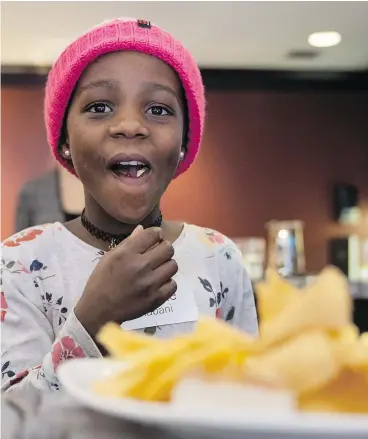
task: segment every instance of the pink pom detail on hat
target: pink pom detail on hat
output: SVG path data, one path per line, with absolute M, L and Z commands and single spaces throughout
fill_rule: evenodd
M 65 160 L 58 151 L 62 126 L 67 108 L 74 89 L 84 70 L 99 57 L 105 54 L 117 51 L 137 51 L 154 56 L 171 66 L 177 73 L 182 83 L 185 93 L 188 112 L 188 135 L 187 152 L 184 159 L 179 165 L 176 176 L 180 175 L 190 167 L 198 153 L 203 131 L 205 111 L 205 99 L 202 78 L 196 62 L 186 48 L 170 34 L 145 20 L 123 19 L 116 19 L 102 24 L 92 29 L 69 45 L 58 58 L 49 73 L 46 88 L 44 107 L 44 114 L 46 127 L 47 139 L 55 157 L 61 164 L 71 172 L 75 173 L 69 161 Z

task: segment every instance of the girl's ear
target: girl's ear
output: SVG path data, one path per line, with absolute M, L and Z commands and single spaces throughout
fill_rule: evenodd
M 61 146 L 60 151 L 60 153 L 63 158 L 70 161 L 72 160 L 71 155 L 70 148 L 67 142 L 66 142 Z

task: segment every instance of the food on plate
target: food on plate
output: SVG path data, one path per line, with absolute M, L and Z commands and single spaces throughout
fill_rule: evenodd
M 368 413 L 368 334 L 361 334 L 352 322 L 352 303 L 346 278 L 336 268 L 326 267 L 312 284 L 301 290 L 291 285 L 275 272 L 269 270 L 266 280 L 257 287 L 258 307 L 260 318 L 260 337 L 252 337 L 221 321 L 206 317 L 200 318 L 194 332 L 166 340 L 161 340 L 128 331 L 123 331 L 118 325 L 110 323 L 101 330 L 97 340 L 110 352 L 112 357 L 124 362 L 121 372 L 95 384 L 95 391 L 104 396 L 137 398 L 142 401 L 183 403 L 194 396 L 210 407 L 215 398 L 214 392 L 220 392 L 222 402 L 235 398 L 242 407 L 266 406 L 295 407 L 305 411 Z
M 198 323 L 194 334 L 184 335 L 168 340 L 158 340 L 123 331 L 112 324 L 105 326 L 98 337 L 99 342 L 103 344 L 103 340 L 110 340 L 105 345 L 107 349 L 115 352 L 115 358 L 127 360 L 127 368 L 115 376 L 96 384 L 95 388 L 100 394 L 114 396 L 126 396 L 151 401 L 166 401 L 170 400 L 171 393 L 176 384 L 183 378 L 194 371 L 201 371 L 203 375 L 225 373 L 240 380 L 244 379 L 243 363 L 246 357 L 257 348 L 253 338 L 241 333 L 225 324 L 210 318 L 202 318 Z M 146 346 L 138 350 L 131 351 L 131 337 L 136 335 L 153 341 L 152 346 Z M 122 346 L 122 355 L 116 355 L 116 346 Z M 128 342 L 124 345 L 125 335 Z

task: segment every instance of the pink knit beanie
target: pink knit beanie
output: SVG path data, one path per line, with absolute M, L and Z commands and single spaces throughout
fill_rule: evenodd
M 172 67 L 178 75 L 182 83 L 185 93 L 188 113 L 187 154 L 179 166 L 176 177 L 187 170 L 193 162 L 198 152 L 203 131 L 205 108 L 205 102 L 204 89 L 200 72 L 195 60 L 182 44 L 171 35 L 158 27 L 145 20 L 123 19 L 117 19 L 102 24 L 92 29 L 69 45 L 59 57 L 53 66 L 48 76 L 44 106 L 44 110 L 47 138 L 54 155 L 59 162 L 73 174 L 74 170 L 69 162 L 63 159 L 58 151 L 61 132 L 66 111 L 73 91 L 79 78 L 88 65 L 102 55 L 116 51 L 136 51 L 152 55 L 160 59 Z

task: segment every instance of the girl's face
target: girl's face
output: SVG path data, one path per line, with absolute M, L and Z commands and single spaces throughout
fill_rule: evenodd
M 181 84 L 175 72 L 166 64 L 160 60 L 148 55 L 135 52 L 115 52 L 102 57 L 88 67 L 79 82 L 72 101 L 67 118 L 67 140 L 60 150 L 64 158 L 72 160 L 76 173 L 84 185 L 87 205 L 92 203 L 120 222 L 128 224 L 137 224 L 147 217 L 159 203 L 161 197 L 175 174 L 179 161 L 183 140 L 184 118 L 184 108 Z M 65 149 L 70 149 L 70 156 L 65 155 Z

